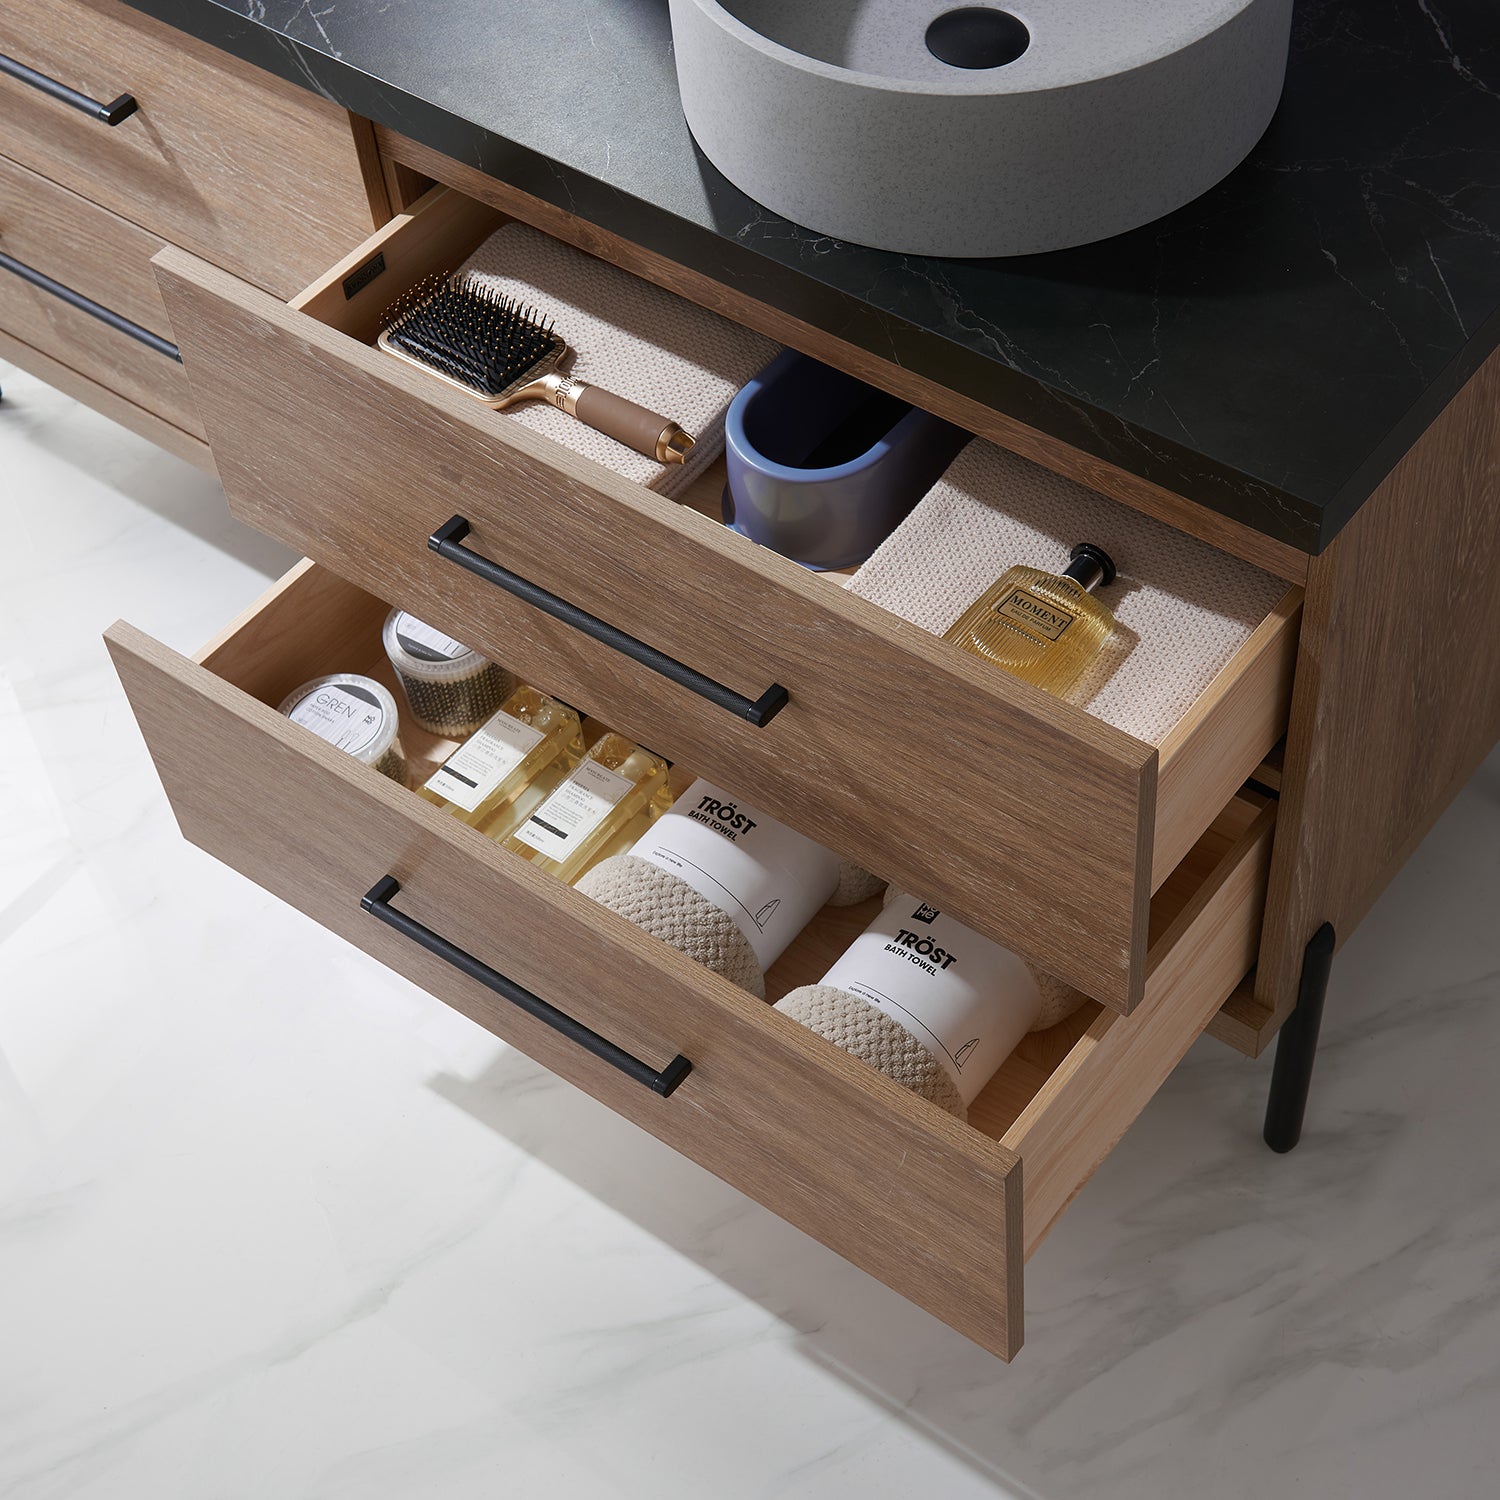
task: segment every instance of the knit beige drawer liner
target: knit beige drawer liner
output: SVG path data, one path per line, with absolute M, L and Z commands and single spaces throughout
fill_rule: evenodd
M 1075 542 L 1090 541 L 1103 546 L 1117 565 L 1119 577 L 1096 596 L 1113 611 L 1120 628 L 1111 647 L 1067 696 L 1095 716 L 1148 743 L 1160 744 L 1290 587 L 1283 580 L 982 440 L 967 445 L 940 481 L 849 581 L 852 591 L 939 636 L 1011 565 L 1028 564 L 1060 573 Z
M 600 464 L 669 497 L 678 494 L 724 450 L 724 416 L 733 395 L 779 351 L 774 343 L 627 272 L 519 223 L 505 224 L 465 261 L 462 271 L 476 271 L 500 291 L 533 306 L 549 318 L 574 351 L 573 374 L 676 421 L 698 440 L 684 465 L 660 465 L 543 402 L 526 403 L 501 414 Z

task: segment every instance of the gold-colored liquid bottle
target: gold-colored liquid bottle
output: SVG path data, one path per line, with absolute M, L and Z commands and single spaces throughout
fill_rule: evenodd
M 1090 594 L 1094 588 L 1114 582 L 1115 564 L 1101 548 L 1083 541 L 1073 548 L 1069 565 L 1061 576 L 1030 566 L 1013 566 L 946 631 L 945 639 L 1023 679 L 1059 696 L 1064 695 L 1108 642 L 1115 629 L 1114 615 Z
M 629 846 L 672 802 L 668 762 L 611 730 L 594 743 L 570 773 L 504 842 L 505 847 L 571 884 L 607 855 Z
M 572 708 L 524 684 L 516 688 L 493 715 L 460 746 L 420 789 L 420 795 L 469 825 L 499 841 L 510 835 L 557 787 L 585 753 L 579 716 Z

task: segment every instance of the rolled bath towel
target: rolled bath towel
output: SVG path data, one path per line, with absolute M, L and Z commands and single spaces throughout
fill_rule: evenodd
M 883 883 L 743 802 L 701 780 L 694 783 L 630 851 L 602 862 L 578 881 L 576 888 L 759 998 L 765 998 L 765 971 L 820 908 L 830 902 L 849 906 L 878 893 Z
M 964 1119 L 969 1106 L 1027 1032 L 1058 1024 L 1081 1005 L 1085 997 L 934 907 L 893 889 L 879 915 L 818 983 L 793 990 L 777 1002 L 777 1009 L 946 1111 Z

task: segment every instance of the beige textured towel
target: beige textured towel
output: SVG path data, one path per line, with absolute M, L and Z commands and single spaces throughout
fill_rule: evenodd
M 676 421 L 698 441 L 683 465 L 662 466 L 543 402 L 526 403 L 501 414 L 618 473 L 666 495 L 677 495 L 724 450 L 723 417 L 734 394 L 780 350 L 772 342 L 631 274 L 518 223 L 508 223 L 488 238 L 460 269 L 478 272 L 500 291 L 534 306 L 553 320 L 557 331 L 576 353 L 570 373 Z
M 888 1014 L 855 995 L 831 986 L 819 984 L 797 988 L 782 998 L 775 1008 L 882 1072 L 915 1093 L 964 1120 L 968 1113 L 950 1076 L 927 1046 Z M 1041 1031 L 1068 1018 L 1087 998 L 1061 982 L 1032 969 L 1043 996 L 1043 1008 L 1032 1030 Z
M 1028 963 L 1027 967 L 1041 994 L 1042 1004 L 1037 1019 L 1031 1028 L 1033 1032 L 1046 1030 L 1068 1018 L 1084 1004 L 1088 997 L 1058 979 L 1045 973 Z
M 975 440 L 850 581 L 851 590 L 939 636 L 1010 566 L 1023 563 L 1060 573 L 1075 542 L 1086 540 L 1102 545 L 1116 563 L 1120 577 L 1096 596 L 1113 611 L 1121 628 L 1113 647 L 1067 696 L 1097 717 L 1153 745 L 1166 736 L 1286 591 L 1287 583 L 1136 511 L 986 442 Z
M 602 861 L 577 882 L 576 889 L 756 996 L 765 999 L 765 980 L 759 962 L 747 939 L 727 914 L 672 873 L 649 861 L 627 853 Z
M 793 989 L 774 1008 L 871 1065 L 915 1093 L 963 1120 L 968 1116 L 965 1105 L 950 1077 L 923 1043 L 884 1012 L 853 995 L 833 987 L 820 984 Z
M 650 861 L 628 853 L 602 861 L 577 882 L 576 889 L 678 949 L 683 954 L 764 1000 L 766 979 L 750 943 L 729 916 L 671 872 Z M 827 904 L 839 906 L 853 905 L 878 893 L 884 883 L 847 861 L 842 862 L 839 885 Z

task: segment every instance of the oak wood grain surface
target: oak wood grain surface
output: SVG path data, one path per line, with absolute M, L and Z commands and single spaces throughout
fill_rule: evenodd
M 1235 841 L 1152 947 L 1145 1003 L 1129 1018 L 1102 1011 L 1001 1140 L 1023 1159 L 1026 1255 L 1030 1256 L 1072 1199 L 1146 1105 L 1254 963 L 1261 926 L 1277 805 L 1238 801 L 1226 810 L 1225 822 L 1237 821 Z
M 367 347 L 392 296 L 425 272 L 454 267 L 495 223 L 487 208 L 440 190 L 340 262 L 295 300 L 304 317 L 186 255 L 168 250 L 157 262 L 235 514 L 418 613 L 675 759 L 685 759 L 842 852 L 937 901 L 1112 1007 L 1129 1010 L 1142 993 L 1148 895 L 1169 869 L 1148 852 L 1158 824 L 1154 749 L 995 671 L 819 578 L 487 411 Z M 776 680 L 791 691 L 791 706 L 762 730 L 753 728 L 427 551 L 426 536 L 456 511 L 474 527 L 466 545 L 753 699 Z M 1228 696 L 1226 711 L 1204 719 L 1251 725 L 1259 740 L 1205 736 L 1205 773 L 1174 775 L 1183 797 L 1164 812 L 1172 853 L 1180 858 L 1278 734 L 1290 616 L 1280 615 L 1245 649 L 1269 670 L 1228 670 L 1209 692 Z M 1048 851 L 1061 846 L 1077 864 L 1078 879 L 1060 882 L 1046 867 Z M 1191 738 L 1176 750 L 1185 765 L 1200 762 Z
M 1241 1007 L 1229 1038 L 1252 1053 L 1263 1047 L 1295 1005 L 1304 945 L 1325 920 L 1343 943 L 1500 735 L 1500 424 L 1500 353 L 1488 358 L 1310 569 L 1282 781 L 1282 812 L 1269 888 L 1266 928 L 1252 1007 Z
M 65 282 L 69 286 L 169 340 L 171 328 L 150 261 L 165 243 L 160 237 L 0 155 L 0 250 Z
M 279 716 L 270 707 L 303 680 L 336 669 L 371 669 L 387 605 L 326 570 L 304 562 L 189 662 L 124 624 L 110 630 L 109 645 L 185 835 L 764 1203 L 1004 1358 L 1020 1346 L 1023 1253 L 1022 1157 L 992 1137 L 1004 1129 L 1034 1149 L 1041 1179 L 1024 1190 L 1046 1213 L 1069 1200 L 1193 1038 L 1247 951 L 1259 912 L 1254 806 L 1232 805 L 1153 903 L 1152 982 L 1142 1014 L 1128 1019 L 1090 1004 L 1072 1021 L 1029 1039 L 961 1124 L 707 971 Z M 396 905 L 654 1065 L 682 1050 L 694 1069 L 671 1099 L 662 1100 L 359 911 L 358 897 L 386 872 L 403 882 Z M 862 911 L 830 912 L 778 964 L 772 994 L 814 978 L 878 903 Z M 436 752 L 406 722 L 402 736 L 420 760 Z
M 9 77 L 0 75 L 0 116 L 5 154 L 154 232 L 285 296 L 310 279 L 376 223 L 364 173 L 370 151 L 362 153 L 348 114 L 320 97 L 260 71 L 114 0 L 28 0 L 0 7 L 0 52 L 103 102 L 129 91 L 140 109 L 112 128 Z
M 164 244 L 157 236 L 0 156 L 0 251 L 171 341 L 170 326 L 149 260 Z M 0 267 L 0 328 L 17 340 L 44 353 L 192 437 L 205 438 L 187 376 L 180 364 Z
M 1301 590 L 1292 587 L 1159 747 L 1158 817 L 1153 852 L 1155 884 L 1172 871 L 1202 831 L 1197 809 L 1220 806 L 1239 788 L 1283 736 L 1287 722 L 1295 667 L 1302 602 Z

